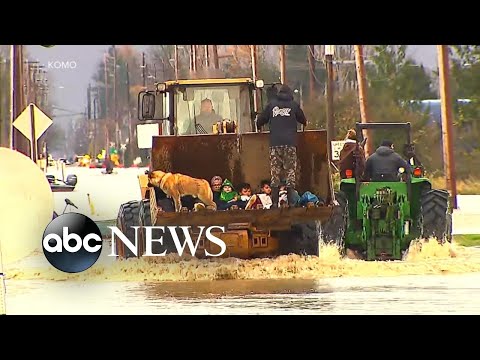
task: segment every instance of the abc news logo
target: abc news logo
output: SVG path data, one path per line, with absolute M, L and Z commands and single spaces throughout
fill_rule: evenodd
M 101 231 L 93 220 L 84 215 L 76 213 L 67 213 L 59 216 L 51 221 L 44 232 L 42 244 L 44 254 L 51 265 L 61 271 L 69 273 L 78 273 L 86 270 L 95 264 L 100 256 L 103 246 Z M 195 242 L 192 240 L 189 230 L 190 226 L 168 226 L 167 228 L 175 245 L 178 254 L 182 256 L 187 245 L 191 255 L 195 256 L 199 242 L 204 230 L 206 239 L 219 246 L 221 251 L 217 254 L 211 254 L 205 249 L 205 256 L 217 257 L 223 255 L 227 249 L 224 241 L 212 234 L 212 229 L 218 229 L 225 233 L 225 228 L 218 226 L 205 227 L 200 225 L 200 232 Z M 116 237 L 136 256 L 138 256 L 138 226 L 135 226 L 135 243 L 131 242 L 117 227 L 109 227 L 112 235 L 112 252 L 108 256 L 116 256 Z M 165 226 L 150 226 L 145 228 L 145 256 L 166 256 L 167 250 L 158 254 L 152 252 L 152 242 L 158 242 L 163 246 L 163 235 L 159 238 L 153 238 L 153 229 L 159 229 L 165 232 Z M 182 230 L 184 240 L 183 245 L 177 232 L 178 228 Z

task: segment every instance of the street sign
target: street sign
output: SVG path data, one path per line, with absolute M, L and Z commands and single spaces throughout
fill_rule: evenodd
M 30 152 L 30 156 L 35 163 L 37 163 L 38 156 L 37 155 L 37 141 L 42 135 L 53 123 L 51 119 L 46 115 L 34 104 L 30 103 L 27 107 L 15 120 L 12 125 L 16 128 L 30 141 L 31 147 Z
M 52 125 L 53 121 L 46 115 L 34 104 L 31 104 L 25 108 L 25 109 L 16 119 L 13 123 L 13 126 L 19 130 L 26 138 L 32 141 L 32 115 L 31 110 L 33 107 L 33 117 L 35 138 L 34 141 L 39 139 L 48 128 Z
M 341 160 L 340 159 L 340 153 L 345 143 L 345 141 L 343 140 L 341 141 L 331 141 L 332 156 L 332 160 L 335 161 Z

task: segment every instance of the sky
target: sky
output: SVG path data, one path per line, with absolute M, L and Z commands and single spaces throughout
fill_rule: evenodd
M 48 72 L 50 83 L 53 87 L 51 95 L 58 107 L 70 110 L 74 113 L 84 112 L 86 107 L 87 89 L 90 81 L 93 85 L 92 77 L 95 72 L 98 65 L 103 59 L 103 54 L 110 45 L 57 45 L 51 48 L 44 48 L 38 45 L 28 45 L 26 48 L 30 60 L 39 61 L 45 68 Z M 437 68 L 436 45 L 409 45 L 409 54 L 416 60 L 431 69 Z M 148 45 L 133 45 L 139 52 L 144 51 L 150 46 Z

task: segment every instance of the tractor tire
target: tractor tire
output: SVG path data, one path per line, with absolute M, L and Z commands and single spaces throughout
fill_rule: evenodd
M 345 245 L 344 243 L 348 222 L 348 200 L 345 194 L 341 191 L 335 193 L 335 198 L 339 205 L 334 205 L 334 207 L 330 218 L 326 222 L 322 224 L 322 240 L 323 244 L 334 244 L 338 246 L 343 251 Z
M 134 201 L 136 200 L 121 204 L 117 218 L 117 226 L 128 239 L 135 245 L 135 229 L 132 228 L 132 226 L 139 226 L 139 213 L 141 201 Z M 130 249 L 117 239 L 115 239 L 116 243 L 116 250 L 119 257 L 126 259 L 133 257 L 137 256 L 131 252 Z M 142 254 L 138 254 L 139 256 Z
M 445 241 L 451 242 L 452 222 L 452 215 L 448 213 L 449 197 L 448 191 L 435 189 L 423 192 L 421 198 L 421 216 L 420 223 L 422 238 L 427 239 L 431 237 L 436 237 L 438 241 L 442 243 Z
M 150 199 L 144 199 L 140 202 L 139 215 L 139 220 L 138 220 L 140 228 L 139 229 L 138 239 L 139 243 L 139 252 L 142 256 L 146 250 L 146 245 L 145 241 L 146 237 L 146 233 L 145 226 L 152 226 L 150 207 Z
M 336 244 L 343 252 L 344 246 L 344 238 L 346 230 L 348 218 L 348 202 L 346 197 L 342 191 L 334 194 L 339 204 L 334 207 L 331 217 L 323 224 L 317 221 L 293 226 L 292 236 L 294 237 L 294 248 L 292 252 L 303 255 L 310 255 L 319 256 L 319 244 Z
M 311 222 L 309 223 L 301 224 L 294 226 L 291 235 L 293 238 L 294 243 L 292 251 L 293 253 L 306 256 L 310 255 L 313 256 L 319 256 L 319 243 L 321 234 L 320 225 L 318 222 Z
M 151 214 L 150 207 L 150 199 L 145 199 L 140 202 L 139 217 L 139 242 L 142 256 L 146 250 L 146 245 L 145 241 L 146 237 L 146 232 L 143 226 L 152 226 Z M 152 242 L 152 254 L 162 254 L 166 250 L 166 254 L 178 251 L 177 250 L 172 237 L 169 232 L 163 232 L 160 230 L 156 229 L 152 231 L 152 237 L 156 239 L 163 238 L 163 245 L 156 241 Z

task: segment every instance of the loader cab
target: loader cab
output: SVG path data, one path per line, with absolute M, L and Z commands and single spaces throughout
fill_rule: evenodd
M 239 78 L 237 79 L 205 79 L 169 81 L 155 85 L 155 88 L 145 90 L 140 93 L 138 99 L 139 119 L 143 124 L 156 123 L 160 125 L 160 135 L 180 136 L 205 135 L 223 133 L 241 133 L 256 132 L 255 121 L 257 113 L 255 109 L 255 92 L 260 93 L 264 86 L 262 79 L 255 81 L 248 78 Z

